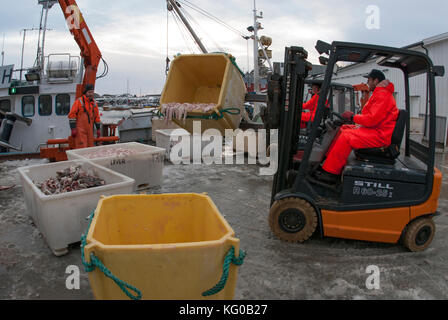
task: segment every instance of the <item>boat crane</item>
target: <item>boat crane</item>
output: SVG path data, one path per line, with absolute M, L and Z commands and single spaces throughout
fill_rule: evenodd
M 83 59 L 85 71 L 82 83 L 77 86 L 76 93 L 76 99 L 82 96 L 83 89 L 86 84 L 92 84 L 94 85 L 97 79 L 97 74 L 98 67 L 101 60 L 103 61 L 105 68 L 104 73 L 98 77 L 99 78 L 106 76 L 108 69 L 107 64 L 102 57 L 102 55 L 78 6 L 75 0 L 58 0 L 70 31 L 78 45 L 81 51 L 81 56 Z
M 82 96 L 84 87 L 88 84 L 95 85 L 96 80 L 106 76 L 108 72 L 108 65 L 102 57 L 101 51 L 98 47 L 82 14 L 75 0 L 58 0 L 69 29 L 80 49 L 80 54 L 83 60 L 85 72 L 81 83 L 76 86 L 76 99 Z M 74 139 L 70 136 L 66 139 L 54 139 L 48 140 L 46 146 L 40 148 L 40 152 L 41 158 L 48 158 L 52 161 L 59 161 L 68 160 L 65 151 L 75 148 Z M 96 143 L 108 142 L 116 142 L 119 138 L 115 136 L 105 136 L 98 138 L 93 138 Z M 100 61 L 104 62 L 104 73 L 97 77 L 97 72 Z M 57 1 L 41 1 L 53 3 Z M 56 147 L 48 147 L 53 144 Z

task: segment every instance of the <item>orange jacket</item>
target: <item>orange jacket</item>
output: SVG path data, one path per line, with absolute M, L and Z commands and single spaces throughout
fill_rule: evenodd
M 91 101 L 84 95 L 75 101 L 68 116 L 69 120 L 70 128 L 75 129 L 77 133 L 75 137 L 75 148 L 94 147 L 94 142 L 93 128 L 94 123 L 98 131 L 100 128 L 100 118 L 99 114 L 98 107 L 95 101 Z
M 312 98 L 308 101 L 303 104 L 302 109 L 303 110 L 309 110 L 309 112 L 302 112 L 301 122 L 306 122 L 313 121 L 314 119 L 317 108 L 319 98 L 319 94 L 314 94 Z M 326 107 L 329 108 L 329 104 L 327 99 L 326 103 Z
M 93 122 L 99 130 L 100 120 L 98 106 L 95 100 L 91 101 L 84 95 L 76 100 L 72 107 L 68 116 L 70 124 L 70 128 L 77 128 L 77 121 L 83 114 L 87 115 L 89 125 L 93 126 Z
M 384 143 L 386 145 L 390 144 L 393 131 L 395 126 L 399 111 L 396 105 L 396 102 L 393 96 L 394 86 L 389 80 L 385 80 L 378 84 L 370 98 L 363 108 L 361 114 L 353 116 L 353 120 L 356 124 L 373 129 L 376 131 L 379 137 Z
M 319 96 L 318 94 L 314 94 L 311 99 L 304 103 L 303 102 L 302 109 L 303 110 L 309 110 L 309 112 L 302 112 L 301 122 L 307 122 L 314 119 L 314 116 L 317 108 Z

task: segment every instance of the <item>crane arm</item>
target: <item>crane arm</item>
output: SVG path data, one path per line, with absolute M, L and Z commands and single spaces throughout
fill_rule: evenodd
M 84 61 L 85 72 L 82 84 L 77 85 L 76 94 L 76 98 L 82 96 L 83 90 L 86 84 L 95 84 L 98 66 L 102 57 L 101 53 L 83 17 L 75 0 L 59 0 L 59 3 L 65 18 L 70 31 L 78 45 L 81 51 L 80 54 Z

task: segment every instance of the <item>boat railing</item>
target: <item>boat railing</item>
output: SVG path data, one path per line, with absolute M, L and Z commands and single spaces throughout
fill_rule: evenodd
M 73 56 L 68 53 L 56 53 L 47 55 L 45 58 L 46 67 L 45 70 L 46 72 L 45 77 L 48 82 L 72 82 L 77 79 L 81 71 L 81 58 L 78 56 Z

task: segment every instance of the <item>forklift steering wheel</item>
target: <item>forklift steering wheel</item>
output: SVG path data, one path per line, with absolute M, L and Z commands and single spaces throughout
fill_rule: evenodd
M 338 119 L 345 122 L 346 121 L 340 114 L 336 112 L 332 112 L 332 115 L 336 116 Z
M 343 124 L 352 124 L 352 122 L 350 121 L 348 121 L 344 118 L 338 113 L 334 112 L 332 112 L 332 115 L 336 116 L 338 118 L 337 122 L 339 122 L 339 121 Z

